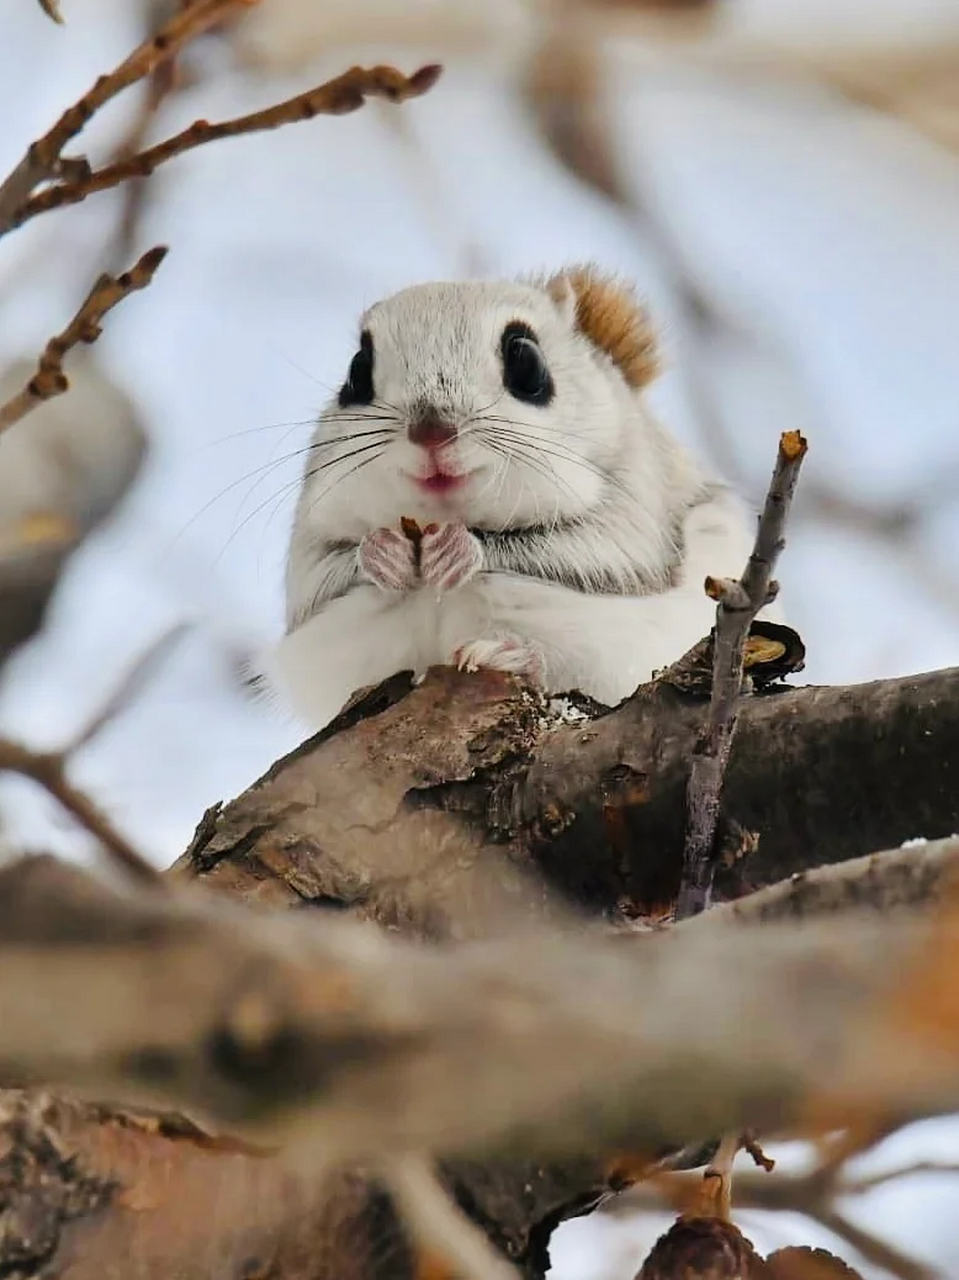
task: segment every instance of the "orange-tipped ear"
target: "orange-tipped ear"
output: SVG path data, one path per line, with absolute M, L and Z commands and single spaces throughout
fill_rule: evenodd
M 655 333 L 646 311 L 630 286 L 600 272 L 591 265 L 569 267 L 545 281 L 545 288 L 559 305 L 570 304 L 572 294 L 576 327 L 594 344 L 609 355 L 629 385 L 639 389 L 652 381 L 660 370 Z

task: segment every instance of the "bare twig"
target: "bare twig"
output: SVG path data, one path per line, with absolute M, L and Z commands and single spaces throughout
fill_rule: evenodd
M 959 871 L 959 838 L 952 837 L 880 852 L 802 872 L 736 900 L 715 906 L 706 914 L 680 925 L 683 929 L 766 922 L 773 920 L 801 920 L 861 910 L 887 912 L 931 904 L 942 898 Z
M 200 119 L 178 134 L 139 153 L 122 159 L 99 170 L 50 187 L 25 201 L 12 216 L 10 226 L 15 227 L 43 212 L 79 202 L 91 194 L 111 188 L 129 179 L 146 177 L 162 164 L 178 155 L 213 141 L 276 128 L 320 115 L 339 115 L 358 110 L 368 97 L 379 97 L 398 103 L 422 94 L 434 85 L 441 72 L 439 65 L 427 64 L 408 77 L 391 66 L 354 67 L 332 80 L 276 105 L 244 116 L 213 124 Z
M 818 1211 L 805 1210 L 806 1214 L 820 1225 L 857 1250 L 867 1261 L 883 1268 L 898 1280 L 942 1280 L 936 1268 L 931 1268 L 885 1241 L 874 1233 L 852 1222 L 837 1210 L 829 1206 L 822 1206 Z
M 736 1180 L 735 1197 L 737 1210 L 801 1213 L 859 1251 L 866 1259 L 902 1280 L 934 1280 L 935 1272 L 919 1261 L 895 1248 L 876 1234 L 850 1221 L 836 1206 L 838 1200 L 867 1191 L 875 1185 L 926 1170 L 947 1173 L 959 1172 L 954 1166 L 931 1163 L 906 1166 L 871 1180 L 850 1181 L 840 1165 L 818 1165 L 808 1172 L 795 1174 L 738 1174 Z M 660 1209 L 665 1205 L 684 1212 L 688 1204 L 695 1204 L 699 1193 L 696 1176 L 687 1172 L 659 1176 L 634 1186 L 604 1206 L 604 1211 L 617 1215 L 642 1209 Z
M 36 374 L 20 392 L 0 407 L 0 433 L 20 420 L 41 403 L 66 391 L 70 385 L 62 366 L 66 353 L 80 343 L 92 344 L 100 336 L 102 320 L 107 313 L 130 294 L 148 286 L 167 252 L 166 246 L 158 246 L 146 252 L 130 270 L 115 277 L 107 273 L 101 275 L 68 325 L 60 334 L 50 339 L 39 359 Z
M 123 712 L 135 701 L 160 665 L 190 629 L 186 623 L 180 623 L 167 630 L 136 659 L 119 684 L 111 693 L 98 713 L 85 724 L 80 731 L 60 753 L 64 758 L 73 756 L 87 746 Z
M 63 158 L 63 149 L 86 125 L 94 114 L 126 88 L 148 75 L 158 66 L 176 55 L 185 44 L 224 19 L 234 10 L 257 0 L 198 0 L 193 4 L 177 13 L 154 35 L 142 43 L 110 73 L 100 76 L 87 92 L 65 111 L 49 131 L 30 145 L 22 159 L 0 186 L 0 236 L 13 228 L 15 213 L 41 183 L 63 177 L 74 179 L 91 168 L 85 160 Z
M 71 784 L 67 777 L 69 762 L 130 705 L 159 664 L 186 632 L 187 627 L 182 624 L 167 631 L 139 657 L 101 708 L 66 746 L 57 751 L 35 751 L 9 739 L 0 738 L 0 771 L 10 771 L 29 778 L 42 787 L 70 813 L 80 825 L 98 840 L 117 863 L 139 880 L 154 884 L 163 882 L 160 874 L 86 794 Z
M 141 881 L 161 883 L 161 875 L 112 823 L 86 794 L 72 785 L 66 777 L 66 756 L 60 752 L 38 752 L 5 738 L 0 738 L 0 771 L 9 771 L 31 779 L 41 786 L 91 834 L 96 838 L 119 864 Z
M 713 683 L 709 712 L 703 733 L 694 753 L 687 790 L 687 826 L 683 855 L 683 872 L 676 913 L 678 919 L 697 914 L 709 905 L 715 868 L 715 842 L 723 780 L 733 738 L 742 688 L 744 646 L 751 624 L 760 610 L 773 600 L 779 587 L 771 576 L 783 545 L 783 530 L 807 445 L 800 433 L 793 431 L 782 434 L 779 451 L 752 553 L 740 581 L 706 578 L 706 592 L 719 603 L 714 633 Z
M 384 1178 L 411 1233 L 424 1252 L 436 1258 L 462 1280 L 519 1280 L 517 1270 L 493 1248 L 483 1232 L 466 1217 L 444 1189 L 427 1158 L 405 1153 L 384 1163 Z
M 702 1215 L 715 1216 L 729 1222 L 731 1212 L 733 1169 L 736 1157 L 742 1145 L 742 1134 L 738 1131 L 724 1133 L 717 1149 L 702 1176 L 701 1200 L 698 1212 Z
M 926 1160 L 914 1162 L 875 1174 L 857 1177 L 844 1176 L 837 1187 L 837 1194 L 843 1196 L 856 1196 L 865 1194 L 877 1188 L 887 1185 L 891 1182 L 923 1175 L 942 1175 L 959 1176 L 959 1163 Z
M 52 20 L 58 24 L 63 25 L 65 21 L 59 6 L 58 0 L 38 0 L 42 9 Z
M 140 104 L 128 129 L 113 152 L 112 164 L 127 159 L 143 149 L 151 126 L 168 98 L 181 88 L 183 78 L 178 59 L 172 58 L 157 67 L 146 79 Z M 106 269 L 112 269 L 113 264 L 125 260 L 133 251 L 139 227 L 147 202 L 148 184 L 144 181 L 130 181 L 124 187 L 121 207 Z

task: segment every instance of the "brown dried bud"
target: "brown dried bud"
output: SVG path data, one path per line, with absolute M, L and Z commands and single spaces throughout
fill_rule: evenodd
M 862 1280 L 861 1274 L 841 1259 L 824 1249 L 808 1247 L 789 1247 L 777 1251 L 767 1257 L 768 1280 Z
M 717 1218 L 679 1218 L 667 1232 L 655 1243 L 635 1280 L 768 1280 L 765 1265 L 747 1238 L 730 1222 Z

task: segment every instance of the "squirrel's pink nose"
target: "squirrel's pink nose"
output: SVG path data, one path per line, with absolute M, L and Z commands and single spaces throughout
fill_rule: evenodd
M 429 409 L 420 413 L 410 424 L 408 430 L 408 437 L 411 442 L 426 448 L 437 448 L 454 439 L 457 434 L 456 427 L 443 418 L 435 410 Z

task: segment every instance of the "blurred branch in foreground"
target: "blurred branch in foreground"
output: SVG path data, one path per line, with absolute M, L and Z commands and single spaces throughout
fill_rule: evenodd
M 866 921 L 855 913 L 817 925 L 780 924 L 715 932 L 701 917 L 678 930 L 626 939 L 544 930 L 454 949 L 405 943 L 352 921 L 215 906 L 191 895 L 119 894 L 47 859 L 33 859 L 7 869 L 0 884 L 0 1061 L 4 1078 L 43 1081 L 133 1103 L 159 1101 L 260 1142 L 286 1141 L 293 1168 L 317 1178 L 338 1165 L 379 1164 L 407 1152 L 491 1156 L 516 1144 L 543 1157 L 607 1150 L 650 1151 L 706 1133 L 759 1125 L 767 1134 L 826 1133 L 841 1125 L 874 1128 L 959 1107 L 959 1024 L 955 989 L 959 943 L 953 904 L 929 917 Z M 54 1007 L 57 1020 L 37 1019 L 36 1009 Z M 722 974 L 722 998 L 705 975 Z

